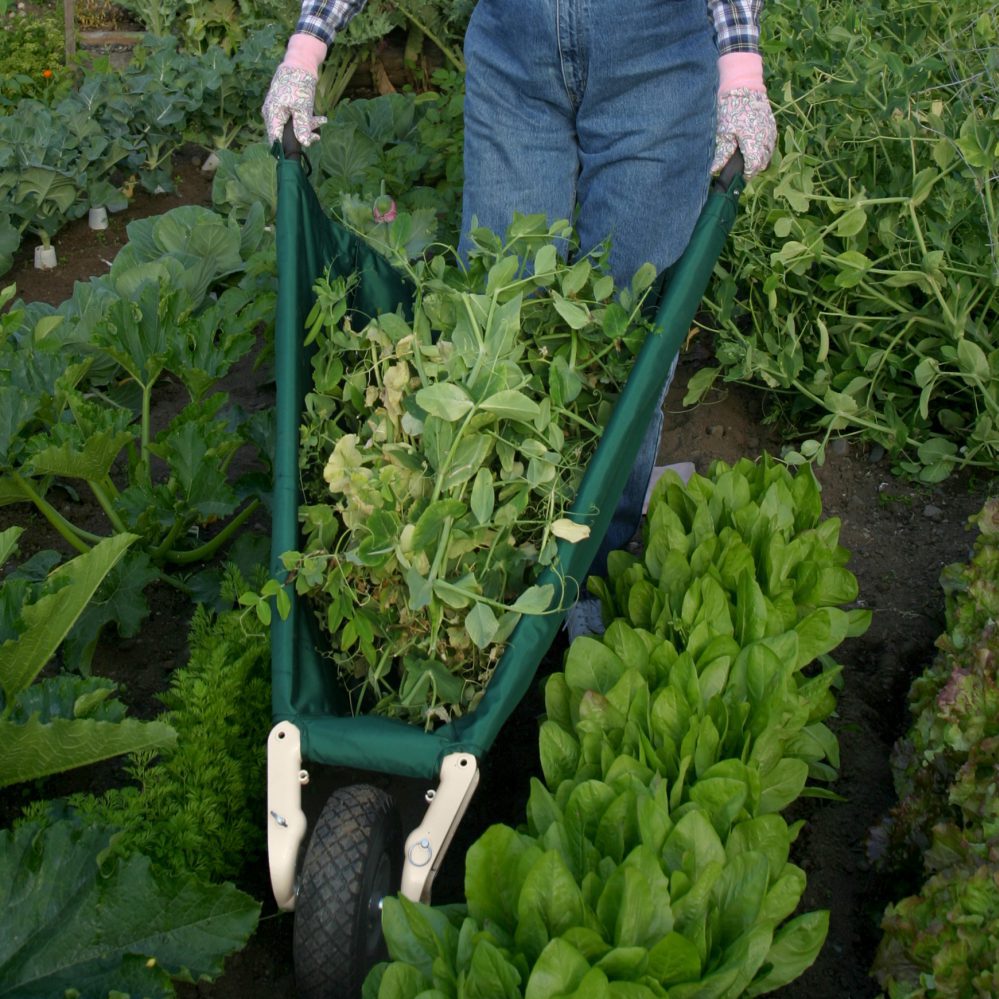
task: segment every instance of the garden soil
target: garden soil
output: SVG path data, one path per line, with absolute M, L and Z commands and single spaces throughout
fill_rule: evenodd
M 809 877 L 803 907 L 830 910 L 829 937 L 815 965 L 799 980 L 775 994 L 790 999 L 869 999 L 880 992 L 868 973 L 879 938 L 879 919 L 886 903 L 912 887 L 879 876 L 866 861 L 866 837 L 894 801 L 888 753 L 908 724 L 906 696 L 911 681 L 931 663 L 944 622 L 940 572 L 948 563 L 967 561 L 974 538 L 967 521 L 980 509 L 994 483 L 960 475 L 932 488 L 898 480 L 881 450 L 845 439 L 830 442 L 825 463 L 815 469 L 822 488 L 824 515 L 842 521 L 841 543 L 852 553 L 849 566 L 860 581 L 859 605 L 872 609 L 873 621 L 868 633 L 841 646 L 836 656 L 845 669 L 838 710 L 831 722 L 841 745 L 840 801 L 803 799 L 788 818 L 805 820 L 792 855 Z M 683 355 L 666 405 L 667 419 L 659 463 L 689 461 L 705 472 L 710 462 L 780 452 L 781 440 L 764 421 L 762 393 L 740 385 L 719 386 L 696 407 L 682 405 L 686 382 L 711 356 L 710 336 L 701 332 Z M 58 304 L 72 293 L 73 282 L 106 272 L 115 253 L 126 241 L 125 225 L 133 218 L 160 213 L 180 204 L 210 204 L 210 181 L 199 169 L 200 155 L 194 150 L 175 160 L 177 193 L 155 196 L 138 193 L 127 211 L 111 217 L 110 229 L 95 234 L 81 220 L 55 237 L 60 266 L 54 271 L 35 271 L 26 250 L 2 283 L 17 283 L 19 297 Z M 434 901 L 460 900 L 464 851 L 490 823 L 521 823 L 531 775 L 538 775 L 537 730 L 543 707 L 539 682 L 508 722 L 482 766 L 482 781 L 438 878 Z M 132 715 L 151 718 L 161 708 L 155 696 L 186 657 L 185 626 L 191 608 L 174 592 L 162 592 L 149 602 L 157 608 L 138 636 L 125 640 L 109 634 L 98 651 L 93 668 L 124 682 Z M 263 918 L 248 947 L 228 960 L 225 973 L 217 982 L 178 986 L 182 999 L 204 996 L 216 999 L 290 999 L 295 995 L 292 965 L 292 917 L 274 911 L 263 860 L 245 871 L 241 886 L 263 902 Z M 273 388 L 265 374 L 246 363 L 223 386 L 239 404 L 256 407 L 273 404 Z M 375 777 L 396 791 L 410 829 L 420 821 L 424 788 Z M 56 548 L 29 509 L 6 508 L 2 522 L 26 526 L 25 543 Z M 324 788 L 355 777 L 327 773 L 314 782 L 306 810 L 321 808 Z M 80 773 L 77 785 L 98 789 L 108 779 L 106 770 Z M 547 655 L 541 672 L 558 668 L 566 646 L 561 638 Z M 81 502 L 66 493 L 65 504 Z M 73 520 L 87 512 L 74 507 Z

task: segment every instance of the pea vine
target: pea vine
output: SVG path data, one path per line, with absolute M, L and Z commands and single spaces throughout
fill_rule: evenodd
M 996 468 L 999 461 L 999 354 L 992 334 L 999 320 L 999 207 L 995 196 L 999 172 L 999 9 L 963 0 L 949 6 L 919 3 L 900 6 L 819 0 L 803 4 L 781 0 L 767 6 L 765 62 L 781 135 L 771 168 L 750 185 L 711 296 L 718 322 L 717 367 L 702 370 L 692 383 L 687 402 L 701 398 L 718 378 L 761 383 L 798 440 L 814 433 L 787 456 L 794 462 L 821 457 L 830 436 L 853 436 L 884 447 L 900 470 L 932 483 L 960 468 Z

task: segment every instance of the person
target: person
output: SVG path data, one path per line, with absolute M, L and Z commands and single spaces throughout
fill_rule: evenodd
M 618 284 L 626 284 L 641 264 L 651 262 L 661 274 L 682 254 L 707 195 L 711 178 L 739 148 L 747 181 L 769 165 L 778 132 L 766 89 L 759 46 L 761 0 L 477 0 L 465 35 L 464 178 L 460 255 L 468 252 L 470 230 L 478 224 L 502 235 L 516 213 L 544 213 L 550 221 L 572 219 L 582 253 L 609 240 L 609 270 Z M 314 114 L 315 89 L 320 67 L 338 32 L 362 9 L 366 0 L 305 0 L 296 29 L 276 70 L 262 110 L 268 139 L 279 138 L 289 118 L 298 141 L 308 147 L 327 118 Z M 604 573 L 607 553 L 625 545 L 637 531 L 663 428 L 662 405 L 647 430 L 591 572 Z M 603 631 L 597 601 L 583 597 L 568 614 L 569 635 Z M 665 399 L 676 361 L 662 389 Z

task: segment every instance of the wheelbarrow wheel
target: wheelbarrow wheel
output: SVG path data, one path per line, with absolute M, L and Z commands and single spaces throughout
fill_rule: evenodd
M 390 795 L 370 785 L 353 785 L 335 791 L 326 802 L 314 829 L 304 857 L 294 918 L 293 939 L 296 986 L 300 999 L 353 999 L 360 996 L 364 979 L 372 966 L 387 956 L 381 928 L 381 900 L 399 890 L 402 855 L 399 817 Z

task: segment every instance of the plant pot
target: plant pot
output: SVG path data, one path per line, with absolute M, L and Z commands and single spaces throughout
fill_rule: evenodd
M 56 252 L 54 246 L 48 245 L 40 245 L 35 248 L 34 265 L 36 269 L 54 269 L 57 265 Z
M 107 208 L 103 206 L 98 206 L 89 208 L 88 219 L 89 227 L 93 230 L 103 230 L 108 228 L 108 215 Z
M 202 172 L 212 174 L 217 171 L 217 170 L 220 165 L 220 160 L 216 152 L 212 151 L 205 159 L 200 168 Z

